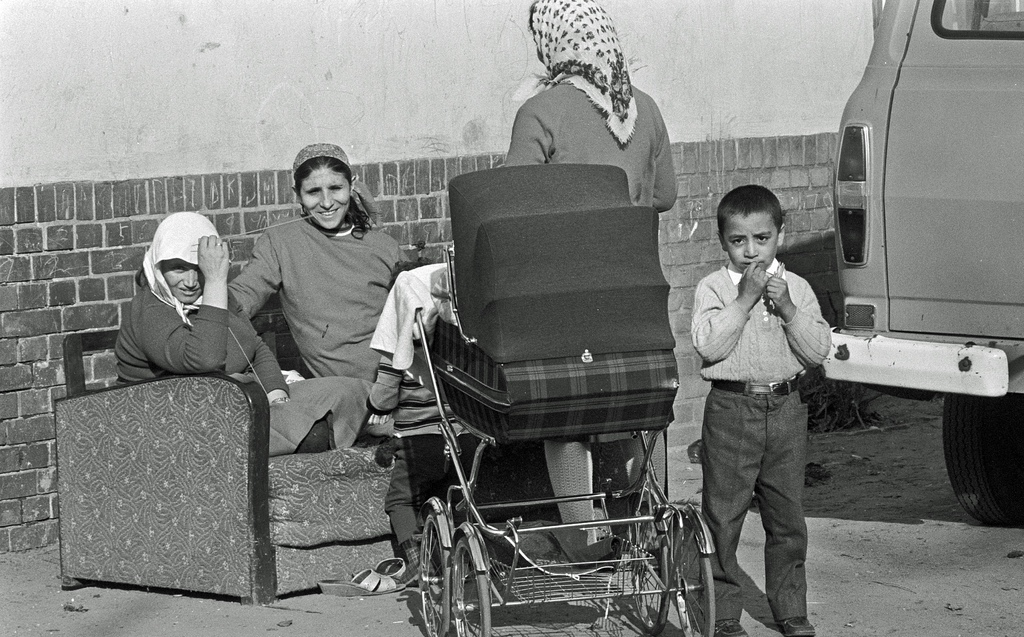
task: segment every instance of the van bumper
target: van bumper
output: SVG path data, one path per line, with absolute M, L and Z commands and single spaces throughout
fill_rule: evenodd
M 1009 375 L 1007 355 L 1000 349 L 969 344 L 941 343 L 893 338 L 878 335 L 856 336 L 833 330 L 831 351 L 822 366 L 829 379 L 949 393 L 996 397 L 1005 395 L 1008 391 Z

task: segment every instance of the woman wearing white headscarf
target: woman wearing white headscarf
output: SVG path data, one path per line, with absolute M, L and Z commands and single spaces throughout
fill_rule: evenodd
M 619 166 L 626 172 L 633 204 L 640 206 L 652 206 L 660 212 L 670 209 L 676 200 L 677 188 L 669 137 L 660 111 L 652 98 L 632 85 L 615 29 L 604 9 L 593 0 L 538 0 L 530 6 L 529 27 L 536 45 L 538 58 L 547 67 L 542 83 L 546 88 L 521 105 L 514 122 L 505 165 L 553 163 L 599 164 Z
M 652 206 L 661 213 L 675 205 L 677 186 L 669 138 L 661 113 L 651 97 L 632 86 L 615 28 L 605 10 L 593 0 L 536 0 L 529 9 L 529 26 L 537 48 L 537 56 L 547 69 L 541 82 L 546 88 L 525 102 L 516 114 L 505 164 L 509 166 L 550 163 L 601 164 L 621 167 L 627 175 L 632 203 L 638 206 Z M 588 440 L 545 440 L 545 456 L 554 494 L 562 497 L 592 491 L 593 461 Z M 621 455 L 631 479 L 638 469 L 639 444 L 622 436 L 601 437 L 609 451 Z M 595 518 L 590 501 L 558 504 L 563 521 L 585 521 Z M 586 541 L 592 545 L 597 539 L 596 531 L 590 530 Z
M 334 446 L 341 447 L 352 445 L 366 420 L 365 401 L 371 384 L 357 379 L 328 377 L 286 384 L 277 360 L 246 319 L 235 311 L 229 311 L 228 281 L 229 259 L 227 242 L 222 241 L 213 225 L 205 216 L 188 211 L 167 216 L 157 229 L 136 279 L 139 289 L 122 321 L 115 349 L 118 375 L 122 381 L 141 381 L 166 375 L 218 372 L 235 375 L 244 374 L 260 383 L 271 405 L 270 455 L 322 451 Z

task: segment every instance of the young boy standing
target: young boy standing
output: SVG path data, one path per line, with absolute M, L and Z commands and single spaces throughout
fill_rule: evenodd
M 820 365 L 830 349 L 830 328 L 823 318 L 814 292 L 804 279 L 787 271 L 775 256 L 784 238 L 784 217 L 778 198 L 764 186 L 748 185 L 731 190 L 720 202 L 717 215 L 720 242 L 730 261 L 727 266 L 702 278 L 696 289 L 691 330 L 694 347 L 703 360 L 701 376 L 713 384 L 704 408 L 702 465 L 703 477 L 702 509 L 717 544 L 713 560 L 717 613 L 715 637 L 746 637 L 739 620 L 742 612 L 741 585 L 742 572 L 736 554 L 744 519 L 754 493 L 766 532 L 765 563 L 767 601 L 785 637 L 811 637 L 816 634 L 807 617 L 805 563 L 808 537 L 802 506 L 808 413 L 797 392 L 797 380 L 806 368 Z

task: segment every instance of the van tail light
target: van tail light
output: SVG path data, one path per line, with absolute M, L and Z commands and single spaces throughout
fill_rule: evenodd
M 865 261 L 865 243 L 866 235 L 865 210 L 861 208 L 854 209 L 848 208 L 838 208 L 837 212 L 841 246 L 844 261 L 848 264 L 863 265 Z
M 867 129 L 863 126 L 846 126 L 842 136 L 836 178 L 836 223 L 844 262 L 849 265 L 864 265 L 867 258 L 867 167 Z

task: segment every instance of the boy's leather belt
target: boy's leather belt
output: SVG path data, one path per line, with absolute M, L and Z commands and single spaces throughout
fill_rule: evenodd
M 764 384 L 737 381 L 717 380 L 712 380 L 712 387 L 718 389 L 731 392 L 754 396 L 759 395 L 787 395 L 797 390 L 799 377 L 797 376 L 783 381 Z

